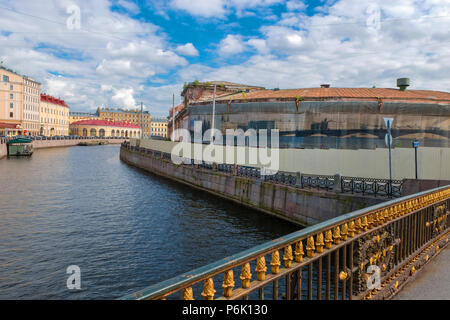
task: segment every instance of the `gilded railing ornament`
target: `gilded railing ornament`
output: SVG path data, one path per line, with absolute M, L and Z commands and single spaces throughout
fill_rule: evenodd
M 271 265 L 271 270 L 272 274 L 277 274 L 279 271 L 279 266 L 281 265 L 280 260 L 280 258 L 279 251 L 277 250 L 272 253 L 272 257 L 270 265 Z
M 342 270 L 339 274 L 339 278 L 342 282 L 343 281 L 347 280 L 348 276 L 349 276 L 347 272 L 343 271 Z
M 331 248 L 333 243 L 333 239 L 332 230 L 330 229 L 331 230 L 327 230 L 325 234 L 325 246 L 328 250 L 329 249 Z
M 363 228 L 362 223 L 362 222 L 360 218 L 358 218 L 357 220 L 356 218 L 355 225 L 356 234 L 362 233 L 361 232 Z
M 264 281 L 265 279 L 265 273 L 267 270 L 265 259 L 265 257 L 263 256 L 257 258 L 257 266 L 255 270 L 257 273 L 257 280 L 260 281 Z
M 342 225 L 341 230 L 341 238 L 343 241 L 347 240 L 348 231 L 348 227 L 347 223 L 346 223 Z
M 314 239 L 312 236 L 307 239 L 307 246 L 306 248 L 307 252 L 307 256 L 310 258 L 314 256 L 315 247 L 314 243 Z
M 292 247 L 293 246 L 289 245 L 288 246 L 284 248 L 284 256 L 283 254 L 284 266 L 286 268 L 290 268 L 292 264 L 293 256 L 292 251 Z
M 247 289 L 245 288 L 249 288 L 252 275 L 251 272 L 250 263 L 246 263 L 242 266 L 240 278 L 242 283 L 242 288 Z
M 182 300 L 194 300 L 193 294 L 193 290 L 192 287 L 188 287 L 188 288 L 183 289 L 182 294 Z
M 348 235 L 349 237 L 353 237 L 354 236 L 356 231 L 355 228 L 355 222 L 353 221 L 352 220 L 349 224 L 348 231 Z
M 334 230 L 333 236 L 334 240 L 334 242 L 336 245 L 340 243 L 341 235 L 340 236 L 340 231 L 339 227 L 336 227 Z
M 214 283 L 212 278 L 209 278 L 204 281 L 204 288 L 202 293 L 200 294 L 203 296 L 204 300 L 212 300 L 214 299 L 214 295 L 216 291 L 214 288 Z
M 362 228 L 363 231 L 367 231 L 368 227 L 368 221 L 367 216 L 364 216 L 362 219 L 362 220 L 361 224 Z
M 320 233 L 316 235 L 316 249 L 317 253 L 322 253 L 323 251 L 324 244 L 324 240 L 323 233 Z
M 234 285 L 235 285 L 234 278 L 233 270 L 228 270 L 225 274 L 223 283 L 222 287 L 224 288 L 224 296 L 227 297 L 231 297 Z
M 299 263 L 303 261 L 304 250 L 303 252 L 303 243 L 304 242 L 300 241 L 296 243 L 295 252 L 294 251 L 295 256 L 295 260 L 298 264 Z

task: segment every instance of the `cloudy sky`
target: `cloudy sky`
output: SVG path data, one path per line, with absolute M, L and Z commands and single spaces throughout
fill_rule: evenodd
M 395 79 L 399 77 L 411 77 L 411 89 L 425 89 L 450 91 L 450 0 L 444 0 L 246 0 L 40 0 L 0 0 L 0 59 L 4 65 L 36 79 L 42 83 L 44 92 L 65 99 L 74 111 L 92 111 L 99 106 L 132 108 L 142 102 L 153 115 L 166 116 L 175 92 L 177 103 L 183 83 L 195 80 L 223 80 L 275 88 L 317 87 L 322 83 L 329 83 L 335 87 L 371 87 L 376 82 L 377 87 L 395 87 Z

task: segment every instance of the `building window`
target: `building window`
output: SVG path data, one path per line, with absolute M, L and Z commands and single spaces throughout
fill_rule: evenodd
M 13 99 L 14 98 L 13 95 L 14 94 L 10 94 L 10 99 Z
M 5 82 L 9 82 L 9 76 L 3 75 L 3 81 Z
M 14 106 L 12 102 L 10 104 L 10 108 L 14 108 Z
M 10 86 L 10 90 L 13 90 L 13 85 L 11 84 Z
M 13 118 L 13 112 L 10 112 L 10 118 Z

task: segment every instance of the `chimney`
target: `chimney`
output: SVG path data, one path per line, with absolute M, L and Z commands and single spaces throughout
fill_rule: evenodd
M 410 79 L 408 78 L 398 78 L 397 81 L 397 88 L 398 86 L 401 91 L 406 91 L 407 87 L 410 86 Z
M 330 84 L 321 84 L 320 87 L 323 88 L 330 88 Z

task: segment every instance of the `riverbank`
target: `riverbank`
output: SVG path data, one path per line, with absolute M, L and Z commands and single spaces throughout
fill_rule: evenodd
M 194 188 L 237 203 L 267 214 L 283 219 L 301 226 L 311 225 L 334 218 L 343 214 L 386 201 L 380 198 L 366 197 L 358 195 L 344 194 L 329 191 L 300 189 L 286 185 L 263 181 L 259 179 L 249 177 L 237 176 L 232 173 L 226 173 L 188 165 L 176 165 L 170 159 L 165 159 L 159 151 L 157 156 L 155 152 L 140 152 L 128 147 L 122 146 L 120 152 L 121 160 L 131 165 L 147 171 L 184 184 Z

